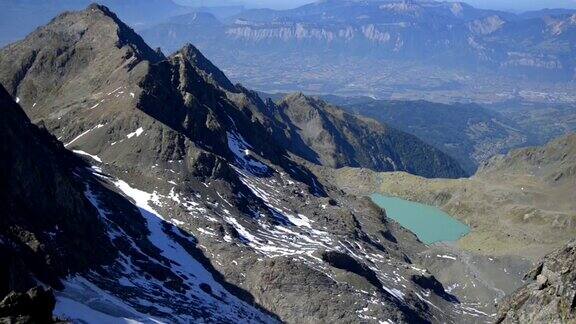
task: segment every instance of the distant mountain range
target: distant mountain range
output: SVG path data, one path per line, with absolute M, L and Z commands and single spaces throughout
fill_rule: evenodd
M 141 33 L 149 43 L 171 52 L 186 42 L 192 42 L 209 55 L 235 79 L 265 91 L 288 91 L 301 90 L 306 92 L 375 95 L 381 97 L 393 96 L 397 93 L 408 95 L 417 89 L 452 98 L 458 97 L 451 90 L 457 90 L 463 98 L 477 98 L 483 101 L 497 101 L 518 96 L 517 89 L 542 89 L 541 85 L 553 82 L 569 82 L 576 78 L 574 45 L 576 40 L 576 10 L 545 10 L 517 15 L 505 12 L 479 9 L 459 2 L 411 1 L 322 1 L 289 10 L 254 9 L 245 11 L 221 21 L 207 13 L 195 13 L 170 19 Z M 430 93 L 427 99 L 435 98 Z M 548 91 L 553 97 L 555 91 Z
M 574 47 L 576 36 L 576 9 L 548 9 L 517 14 L 500 11 L 479 9 L 461 2 L 380 0 L 376 1 L 322 1 L 288 10 L 254 9 L 248 10 L 238 6 L 192 8 L 179 5 L 170 0 L 138 1 L 104 0 L 104 4 L 115 10 L 124 21 L 138 30 L 152 47 L 161 47 L 165 53 L 171 53 L 191 42 L 215 61 L 231 78 L 258 90 L 290 92 L 297 91 L 319 94 L 368 95 L 383 99 L 424 99 L 437 102 L 472 101 L 488 103 L 516 100 L 543 102 L 574 102 L 576 90 L 571 82 L 576 74 Z M 40 1 L 36 0 L 14 1 L 0 2 L 0 44 L 17 41 L 61 11 L 79 9 L 89 4 L 86 0 Z

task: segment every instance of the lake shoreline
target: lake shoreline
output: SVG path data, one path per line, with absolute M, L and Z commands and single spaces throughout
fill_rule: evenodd
M 396 221 L 403 227 L 413 233 L 424 243 L 428 245 L 440 242 L 456 242 L 471 232 L 471 228 L 435 206 L 431 206 L 406 200 L 396 197 L 386 196 L 376 193 L 372 193 L 369 197 L 375 204 L 386 212 L 387 217 Z

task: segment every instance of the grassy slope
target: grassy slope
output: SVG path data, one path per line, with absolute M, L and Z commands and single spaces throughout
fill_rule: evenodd
M 525 167 L 507 172 L 496 167 L 493 172 L 489 170 L 483 171 L 473 178 L 456 180 L 440 179 L 426 179 L 401 172 L 387 173 L 377 173 L 367 170 L 347 168 L 340 169 L 330 175 L 331 181 L 346 191 L 358 195 L 365 195 L 376 192 L 437 206 L 472 227 L 472 232 L 458 242 L 459 246 L 472 252 L 494 255 L 521 255 L 536 259 L 555 248 L 560 246 L 572 237 L 576 236 L 576 201 L 573 188 L 574 181 L 570 180 L 557 184 L 551 183 L 548 177 L 542 177 Z M 528 150 L 519 150 L 531 156 L 535 153 Z

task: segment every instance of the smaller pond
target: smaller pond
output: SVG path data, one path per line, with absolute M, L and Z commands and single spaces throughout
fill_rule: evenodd
M 449 215 L 438 208 L 397 198 L 388 197 L 378 194 L 373 194 L 370 197 L 378 206 L 386 210 L 387 216 L 396 221 L 405 228 L 416 234 L 421 241 L 427 244 L 443 241 L 455 241 L 470 232 L 470 228 L 463 223 L 453 218 Z

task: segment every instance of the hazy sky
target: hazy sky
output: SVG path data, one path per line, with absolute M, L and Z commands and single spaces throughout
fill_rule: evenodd
M 474 6 L 482 8 L 501 9 L 508 9 L 516 11 L 534 10 L 538 9 L 549 8 L 569 8 L 576 9 L 576 0 L 466 0 L 466 2 Z
M 571 8 L 576 9 L 576 0 L 463 0 L 479 8 L 505 9 L 519 11 L 532 10 L 546 8 Z M 251 7 L 262 7 L 282 9 L 286 8 L 295 7 L 307 3 L 314 2 L 310 0 L 174 0 L 184 4 L 202 4 L 206 6 L 219 5 L 225 5 L 242 4 Z

